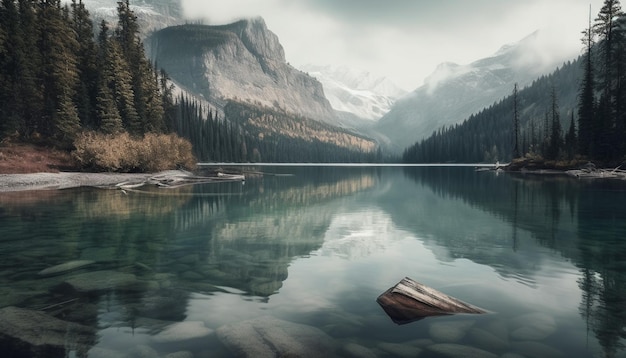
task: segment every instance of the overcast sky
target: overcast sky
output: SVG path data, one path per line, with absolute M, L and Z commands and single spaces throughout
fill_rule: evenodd
M 495 53 L 502 45 L 518 41 L 539 29 L 550 35 L 542 45 L 546 55 L 567 55 L 572 58 L 581 53 L 581 32 L 587 27 L 590 3 L 594 19 L 604 0 L 221 0 L 183 0 L 186 15 L 191 18 L 204 17 L 206 24 L 224 24 L 246 17 L 262 16 L 270 30 L 278 36 L 285 50 L 287 61 L 296 67 L 309 63 L 317 65 L 343 65 L 369 71 L 378 76 L 386 76 L 408 91 L 420 86 L 425 78 L 442 62 L 467 64 Z

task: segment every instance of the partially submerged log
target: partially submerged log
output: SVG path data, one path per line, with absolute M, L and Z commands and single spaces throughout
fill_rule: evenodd
M 219 182 L 237 181 L 241 182 L 245 182 L 245 176 L 237 174 L 227 174 L 219 172 L 212 176 L 198 176 L 186 171 L 178 170 L 171 170 L 158 173 L 152 176 L 139 180 L 131 181 L 127 181 L 115 184 L 112 188 L 124 190 L 123 191 L 135 189 L 147 185 L 154 185 L 161 188 L 177 188 L 182 186 L 200 184 Z M 105 187 L 111 187 L 110 185 Z
M 482 314 L 487 313 L 487 311 L 454 298 L 434 289 L 417 282 L 405 276 L 405 278 L 382 294 L 376 300 L 390 318 L 397 324 L 404 324 L 419 320 L 431 316 L 436 316 L 449 315 L 461 313 L 470 314 Z

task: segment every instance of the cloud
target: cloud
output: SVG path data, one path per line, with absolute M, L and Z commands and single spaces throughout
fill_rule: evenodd
M 375 75 L 385 75 L 407 90 L 414 90 L 442 61 L 466 64 L 495 53 L 502 45 L 520 40 L 538 29 L 546 29 L 555 33 L 542 49 L 545 56 L 575 56 L 580 45 L 580 33 L 587 25 L 589 0 L 528 0 L 524 1 L 502 0 L 444 0 L 440 1 L 422 0 L 389 0 L 382 3 L 378 0 L 262 0 L 182 0 L 187 15 L 192 18 L 205 17 L 210 24 L 222 24 L 246 17 L 262 16 L 271 31 L 277 34 L 285 49 L 287 60 L 297 67 L 309 63 L 320 65 L 344 65 L 369 71 Z M 603 0 L 593 0 L 593 8 L 600 9 Z

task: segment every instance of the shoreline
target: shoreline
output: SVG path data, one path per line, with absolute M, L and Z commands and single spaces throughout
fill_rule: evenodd
M 155 175 L 154 173 L 97 173 L 75 172 L 59 172 L 55 173 L 47 172 L 40 172 L 38 173 L 12 174 L 0 174 L 0 193 L 5 192 L 30 191 L 33 190 L 54 190 L 84 187 L 100 187 L 113 186 L 125 182 L 142 182 L 147 180 Z

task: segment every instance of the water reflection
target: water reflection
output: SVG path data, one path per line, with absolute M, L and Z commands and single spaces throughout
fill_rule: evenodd
M 389 343 L 414 349 L 416 338 L 441 339 L 430 331 L 435 322 L 427 321 L 395 328 L 375 302 L 377 295 L 407 275 L 454 296 L 498 313 L 474 322 L 475 329 L 514 332 L 516 318 L 545 316 L 543 329 L 553 333 L 540 342 L 583 357 L 594 350 L 593 343 L 585 343 L 583 322 L 601 345 L 606 357 L 623 354 L 626 257 L 626 213 L 618 204 L 626 199 L 623 183 L 578 181 L 565 178 L 521 177 L 476 172 L 468 168 L 269 168 L 270 175 L 249 177 L 246 183 L 223 183 L 167 190 L 148 188 L 126 192 L 89 189 L 0 194 L 0 311 L 9 305 L 43 311 L 56 318 L 98 329 L 74 341 L 83 343 L 29 355 L 61 356 L 67 349 L 77 356 L 104 356 L 125 351 L 156 349 L 160 356 L 183 349 L 200 356 L 231 355 L 211 331 L 222 326 L 267 315 L 316 327 L 345 345 L 358 343 L 382 356 L 391 356 Z M 86 265 L 53 274 L 41 274 L 42 270 L 64 263 Z M 183 344 L 170 342 L 173 334 L 183 331 L 195 332 Z M 485 343 L 470 335 L 456 343 L 486 347 Z M 513 344 L 492 350 L 504 354 Z
M 626 327 L 626 245 L 623 239 L 626 235 L 626 210 L 622 207 L 626 194 L 624 183 L 617 181 L 584 181 L 563 177 L 547 177 L 527 175 L 500 176 L 487 173 L 476 175 L 467 170 L 450 170 L 433 168 L 432 170 L 406 170 L 406 175 L 421 184 L 429 187 L 441 197 L 458 198 L 482 210 L 493 213 L 511 223 L 513 232 L 511 236 L 513 249 L 517 251 L 520 245 L 519 234 L 523 230 L 531 233 L 533 239 L 544 247 L 554 250 L 575 264 L 581 270 L 578 285 L 582 293 L 580 313 L 587 323 L 587 327 L 595 335 L 603 349 L 603 356 L 614 357 L 623 350 Z M 501 265 L 490 259 L 489 264 L 501 269 Z

